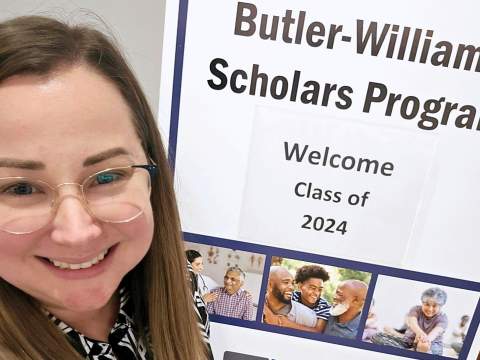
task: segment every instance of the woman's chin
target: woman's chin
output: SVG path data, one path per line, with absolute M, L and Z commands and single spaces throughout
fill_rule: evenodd
M 112 299 L 116 289 L 116 287 L 104 288 L 84 289 L 81 291 L 77 291 L 67 290 L 63 293 L 59 291 L 55 294 L 55 298 L 50 300 L 46 305 L 47 309 L 52 309 L 53 313 L 55 309 L 58 311 L 63 311 L 79 313 L 95 311 L 103 308 L 108 305 Z

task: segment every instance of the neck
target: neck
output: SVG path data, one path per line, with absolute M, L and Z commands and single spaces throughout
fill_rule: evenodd
M 225 292 L 229 295 L 232 295 L 238 292 L 240 289 L 238 289 L 234 291 L 235 290 L 230 290 L 230 291 L 225 288 L 224 287 Z
M 279 312 L 282 308 L 288 305 L 280 301 L 275 297 L 271 294 L 268 294 L 266 298 L 267 304 L 271 311 L 275 313 Z
M 338 322 L 342 323 L 346 323 L 354 319 L 360 312 L 361 311 L 357 308 L 349 308 L 346 312 L 338 316 Z
M 89 311 L 77 312 L 68 310 L 53 308 L 47 308 L 48 311 L 77 331 L 90 338 L 101 341 L 108 342 L 108 336 L 114 324 L 118 314 L 120 304 L 119 303 L 119 297 L 116 292 L 104 307 Z

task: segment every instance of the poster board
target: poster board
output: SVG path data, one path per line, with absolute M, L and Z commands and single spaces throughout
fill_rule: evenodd
M 293 355 L 307 356 L 312 353 L 325 353 L 340 359 L 351 357 L 361 359 L 436 358 L 440 356 L 362 341 L 368 313 L 374 298 L 381 326 L 401 326 L 402 316 L 419 303 L 422 291 L 438 286 L 450 296 L 443 310 L 450 320 L 445 332 L 445 343 L 462 315 L 470 315 L 469 328 L 459 355 L 445 347 L 444 357 L 475 360 L 480 348 L 475 336 L 480 319 L 478 253 L 476 216 L 480 197 L 476 184 L 480 176 L 480 164 L 476 159 L 480 122 L 475 84 L 480 70 L 480 58 L 473 14 L 476 6 L 468 2 L 457 3 L 466 12 L 460 17 L 453 16 L 451 11 L 428 2 L 391 4 L 374 1 L 366 4 L 321 5 L 307 1 L 266 3 L 256 2 L 203 2 L 167 1 L 159 115 L 161 128 L 168 138 L 169 158 L 175 171 L 175 182 L 186 242 L 205 247 L 204 260 L 212 260 L 211 275 L 222 278 L 225 266 L 215 266 L 212 254 L 244 252 L 264 256 L 262 277 L 255 277 L 260 290 L 254 299 L 255 319 L 249 320 L 212 314 L 212 340 L 215 358 L 285 359 Z M 265 324 L 264 311 L 271 265 L 287 268 L 293 275 L 302 265 L 317 264 L 330 269 L 335 287 L 345 280 L 347 269 L 369 275 L 362 278 L 368 285 L 365 303 L 354 339 Z

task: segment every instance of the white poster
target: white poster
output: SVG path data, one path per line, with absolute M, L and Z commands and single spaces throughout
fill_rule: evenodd
M 477 216 L 480 202 L 480 162 L 476 160 L 480 147 L 480 103 L 476 87 L 480 69 L 480 46 L 475 15 L 480 8 L 470 1 L 459 1 L 451 8 L 431 2 L 385 2 L 322 4 L 310 1 L 181 1 L 167 2 L 159 116 L 162 132 L 168 136 L 169 154 L 172 163 L 186 246 L 202 253 L 205 276 L 216 281 L 215 298 L 207 305 L 213 321 L 211 338 L 215 359 L 280 359 L 326 353 L 335 359 L 457 358 L 475 360 L 480 349 L 476 334 L 480 319 Z M 309 304 L 307 284 L 316 291 Z

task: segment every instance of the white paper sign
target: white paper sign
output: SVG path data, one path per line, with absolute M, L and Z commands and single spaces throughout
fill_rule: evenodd
M 240 231 L 240 237 L 246 241 L 288 248 L 294 243 L 296 249 L 309 252 L 399 266 L 411 234 L 418 206 L 435 151 L 435 137 L 408 130 L 376 126 L 368 123 L 265 107 L 258 107 L 254 121 Z

